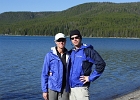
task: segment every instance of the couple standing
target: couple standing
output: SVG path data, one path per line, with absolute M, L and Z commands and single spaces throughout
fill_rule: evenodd
M 75 29 L 77 30 L 72 30 L 70 33 L 70 39 L 72 43 L 74 46 L 74 48 L 69 51 L 65 48 L 66 40 L 65 35 L 61 33 L 56 34 L 55 36 L 55 40 L 56 46 L 51 48 L 51 50 L 50 52 L 46 54 L 44 61 L 41 78 L 41 83 L 43 94 L 43 98 L 46 100 L 89 100 L 89 92 L 88 90 L 91 82 L 97 79 L 101 75 L 104 70 L 106 65 L 104 61 L 98 53 L 93 47 L 92 45 L 87 45 L 82 43 L 82 37 L 79 31 L 80 30 Z M 95 68 L 92 72 L 92 65 L 95 64 Z

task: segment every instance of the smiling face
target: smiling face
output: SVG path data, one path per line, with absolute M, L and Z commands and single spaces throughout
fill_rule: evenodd
M 60 38 L 56 41 L 55 42 L 58 48 L 63 49 L 65 47 L 66 43 L 66 39 L 64 38 Z
M 80 48 L 81 44 L 81 38 L 77 35 L 72 35 L 74 36 L 70 36 L 72 37 L 70 38 L 72 43 L 76 48 Z

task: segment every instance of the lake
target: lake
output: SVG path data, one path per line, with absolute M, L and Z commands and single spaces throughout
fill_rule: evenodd
M 48 51 L 50 51 L 50 48 L 55 45 L 54 41 L 54 37 L 40 36 L 0 36 L 0 100 L 43 100 L 42 97 L 41 84 L 40 86 L 41 76 L 41 72 L 44 59 L 45 56 Z M 91 44 L 93 45 L 95 50 L 97 50 L 102 57 L 105 61 L 107 65 L 104 72 L 101 77 L 96 80 L 97 81 L 92 82 L 89 90 L 90 92 L 90 99 L 93 100 L 110 100 L 115 97 L 119 95 L 122 95 L 136 89 L 140 86 L 140 51 L 140 39 L 134 39 L 112 38 L 83 38 L 83 43 Z M 66 46 L 69 50 L 72 46 L 72 45 L 68 37 Z

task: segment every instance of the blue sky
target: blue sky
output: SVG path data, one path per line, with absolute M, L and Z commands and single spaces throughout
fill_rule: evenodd
M 140 2 L 140 0 L 0 0 L 0 13 L 12 11 L 14 12 L 19 11 L 29 11 L 33 12 L 48 11 L 62 11 L 74 6 L 85 3 L 90 2 L 106 2 L 121 3 L 136 2 Z

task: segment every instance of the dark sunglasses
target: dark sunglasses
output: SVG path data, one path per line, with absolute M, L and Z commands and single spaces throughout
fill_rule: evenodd
M 67 40 L 65 38 L 61 38 L 56 41 L 58 42 L 65 42 Z
M 78 39 L 81 37 L 77 36 L 76 37 L 72 37 L 71 40 Z

